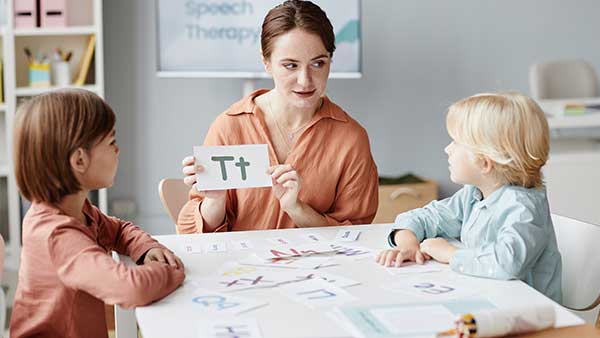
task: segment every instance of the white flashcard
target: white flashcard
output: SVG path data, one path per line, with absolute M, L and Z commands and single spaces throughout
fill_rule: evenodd
M 258 256 L 266 260 L 286 257 L 315 256 L 329 254 L 334 254 L 335 250 L 326 244 L 316 243 L 311 243 L 298 246 L 276 246 L 257 252 Z
M 283 246 L 291 245 L 291 241 L 289 239 L 281 237 L 274 237 L 272 238 L 267 238 L 266 240 L 271 243 L 275 245 L 285 245 Z
M 428 260 L 423 264 L 418 264 L 414 262 L 404 262 L 398 267 L 386 267 L 387 272 L 393 275 L 399 275 L 421 273 L 437 272 L 449 270 L 449 266 L 432 260 Z
M 402 278 L 398 278 L 395 282 L 390 283 L 383 286 L 384 288 L 394 292 L 400 292 L 414 297 L 419 300 L 426 299 L 453 299 L 472 296 L 478 293 L 477 288 L 466 287 L 450 279 L 442 278 L 414 276 L 414 277 L 403 276 Z
M 198 191 L 211 190 L 217 190 L 260 187 L 272 187 L 272 178 L 267 172 L 270 165 L 268 153 L 268 146 L 265 144 L 252 145 L 220 146 L 197 146 L 193 148 L 196 164 L 204 167 L 204 171 L 196 173 L 197 180 L 196 187 Z
M 201 243 L 186 243 L 182 245 L 182 251 L 188 254 L 199 254 L 203 253 L 203 248 Z
M 236 250 L 248 250 L 253 248 L 254 247 L 251 241 L 249 240 L 233 240 L 232 242 L 231 240 L 232 247 Z
M 321 279 L 311 279 L 306 281 L 296 283 L 292 283 L 281 286 L 278 290 L 289 298 L 312 308 L 338 305 L 358 299 L 343 289 L 331 283 L 329 283 Z
M 356 241 L 361 233 L 361 231 L 359 230 L 343 229 L 345 230 L 339 230 L 335 238 L 335 241 L 347 242 Z
M 201 323 L 199 327 L 199 337 L 218 338 L 262 338 L 262 335 L 258 323 L 256 319 L 231 318 L 227 319 L 218 319 Z
M 375 251 L 371 249 L 353 245 L 351 246 L 343 244 L 335 243 L 329 243 L 330 248 L 336 250 L 338 256 L 348 257 L 357 260 L 368 258 L 373 258 L 375 255 Z
M 221 314 L 235 315 L 249 311 L 268 304 L 269 303 L 253 299 L 203 289 L 196 289 L 193 294 L 190 300 L 193 304 L 195 310 L 206 311 Z
M 314 233 L 307 233 L 309 234 L 304 234 L 302 237 L 306 239 L 310 242 L 322 242 L 323 240 L 322 236 L 318 234 Z
M 342 288 L 358 285 L 361 283 L 359 282 L 348 278 L 333 274 L 329 273 L 319 272 L 309 272 L 303 273 L 297 272 L 297 278 L 308 279 L 320 279 L 339 287 Z
M 225 242 L 211 242 L 213 243 L 208 243 L 208 244 L 205 249 L 207 253 L 216 253 L 225 252 L 227 251 L 227 247 Z
M 238 264 L 256 267 L 267 268 L 299 269 L 318 269 L 336 265 L 339 265 L 334 262 L 332 262 L 331 257 L 319 257 L 315 256 L 303 257 L 287 257 L 275 258 L 268 260 L 265 259 L 256 255 L 252 255 L 238 262 L 240 263 Z

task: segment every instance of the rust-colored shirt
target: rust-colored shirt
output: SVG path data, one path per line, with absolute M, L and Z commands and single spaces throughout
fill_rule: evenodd
M 374 219 L 378 203 L 378 178 L 376 165 L 372 158 L 367 132 L 362 127 L 338 106 L 325 97 L 323 104 L 298 138 L 285 162 L 295 168 L 302 180 L 298 198 L 326 217 L 328 225 L 368 224 Z M 272 193 L 272 187 L 262 188 L 240 189 L 228 190 L 225 221 L 215 231 L 233 231 L 290 228 L 296 227 L 291 218 L 280 209 L 279 202 Z M 253 100 L 268 91 L 263 89 L 255 92 L 234 104 L 218 117 L 209 130 L 203 145 L 268 144 L 270 164 L 275 166 L 278 162 L 265 122 L 263 113 Z M 181 210 L 178 218 L 177 229 L 179 233 L 203 233 L 203 220 L 200 210 L 202 195 L 193 189 L 189 193 L 190 199 Z
M 130 223 L 106 216 L 87 200 L 83 210 L 89 224 L 85 225 L 76 219 L 66 215 L 57 207 L 44 203 L 33 203 L 23 221 L 23 243 L 18 284 L 15 296 L 10 327 L 10 336 L 14 338 L 23 337 L 108 337 L 103 303 L 118 304 L 127 308 L 146 304 L 166 296 L 180 285 L 184 278 L 183 269 L 175 269 L 166 264 L 156 262 L 132 267 L 114 261 L 108 253 L 110 249 L 128 255 L 136 262 L 151 248 L 163 247 L 142 230 Z

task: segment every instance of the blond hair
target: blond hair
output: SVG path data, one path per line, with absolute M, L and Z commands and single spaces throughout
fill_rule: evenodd
M 81 190 L 80 184 L 72 171 L 69 158 L 78 148 L 89 150 L 111 132 L 115 124 L 115 114 L 105 101 L 95 94 L 85 90 L 67 89 L 39 95 L 26 102 L 19 108 L 15 125 L 14 146 L 14 157 L 16 180 L 21 194 L 28 200 L 56 204 L 65 196 Z
M 477 155 L 486 157 L 494 161 L 494 172 L 504 184 L 516 185 L 528 188 L 543 186 L 543 179 L 541 169 L 548 159 L 549 151 L 549 130 L 547 120 L 542 110 L 531 98 L 515 92 L 506 93 L 480 94 L 463 99 L 451 105 L 448 111 L 446 123 L 449 134 L 456 142 L 466 145 Z

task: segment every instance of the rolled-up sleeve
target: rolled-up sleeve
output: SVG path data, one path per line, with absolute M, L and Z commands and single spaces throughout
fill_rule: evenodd
M 412 231 L 420 242 L 427 238 L 441 237 L 456 238 L 460 236 L 466 203 L 472 196 L 469 188 L 464 187 L 452 196 L 440 201 L 433 201 L 424 207 L 412 210 L 398 215 L 395 220 L 390 235 L 397 230 L 406 229 Z M 391 244 L 395 244 L 389 235 L 388 240 Z

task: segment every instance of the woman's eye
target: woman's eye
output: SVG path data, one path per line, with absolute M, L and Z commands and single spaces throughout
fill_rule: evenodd
M 321 60 L 315 62 L 313 62 L 313 66 L 319 68 L 323 67 L 325 64 L 325 62 Z
M 296 64 L 290 63 L 288 64 L 283 64 L 283 66 L 287 69 L 292 69 L 296 68 Z

